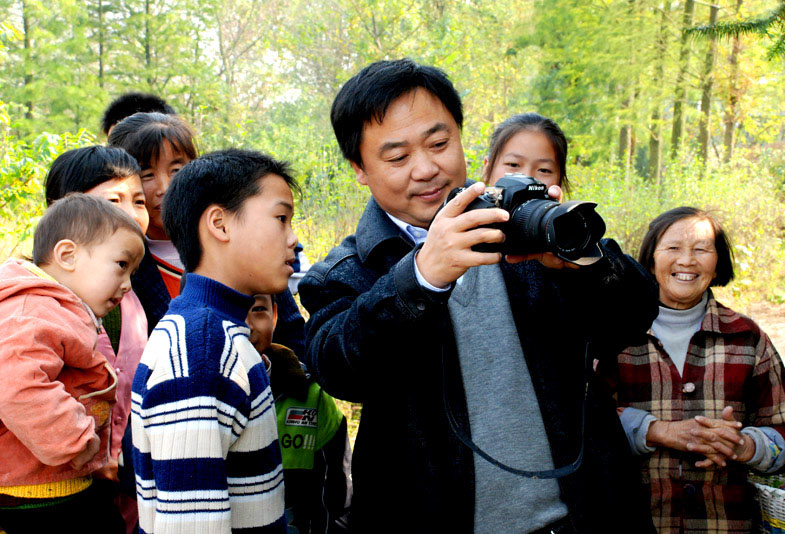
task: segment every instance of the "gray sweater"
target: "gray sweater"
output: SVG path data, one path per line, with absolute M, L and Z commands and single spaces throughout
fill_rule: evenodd
M 531 380 L 512 315 L 504 281 L 498 265 L 470 268 L 454 289 L 449 301 L 450 316 L 453 324 L 466 396 L 472 440 L 494 458 L 515 468 L 527 470 L 545 470 L 554 468 L 550 449 L 537 398 Z M 503 471 L 475 454 L 475 533 L 528 533 L 567 516 L 567 506 L 561 501 L 558 483 L 555 479 L 530 479 Z

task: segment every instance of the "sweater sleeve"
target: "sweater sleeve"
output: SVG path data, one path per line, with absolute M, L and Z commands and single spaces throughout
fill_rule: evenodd
M 782 453 L 785 448 L 785 440 L 780 433 L 769 427 L 745 427 L 741 432 L 753 440 L 756 448 L 753 457 L 745 463 L 750 467 L 758 471 L 766 473 L 773 473 L 781 470 L 785 462 L 785 454 Z
M 627 407 L 620 413 L 620 420 L 632 451 L 636 455 L 642 455 L 654 452 L 655 448 L 648 445 L 646 441 L 646 437 L 651 423 L 657 420 L 653 415 L 643 410 Z
M 752 381 L 749 390 L 754 393 L 756 410 L 750 425 L 742 431 L 756 442 L 756 453 L 749 465 L 756 470 L 769 473 L 781 470 L 785 464 L 785 438 L 785 385 L 783 381 L 784 370 L 781 358 L 765 332 L 761 331 L 756 341 L 756 365 L 753 371 Z
M 52 319 L 33 316 L 14 315 L 0 319 L 0 330 L 3 340 L 0 344 L 0 420 L 43 464 L 55 466 L 65 464 L 83 451 L 94 434 L 95 423 L 82 404 L 66 391 L 64 384 L 57 379 L 64 366 L 64 352 L 70 350 L 92 351 L 92 347 L 85 346 L 82 340 L 76 339 L 71 328 L 57 319 L 54 313 Z

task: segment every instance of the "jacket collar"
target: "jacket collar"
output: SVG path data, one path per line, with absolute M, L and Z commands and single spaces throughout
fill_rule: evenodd
M 32 274 L 55 285 L 55 287 L 61 288 L 72 295 L 82 306 L 91 319 L 96 332 L 100 334 L 102 323 L 102 319 L 97 317 L 91 308 L 71 290 L 62 284 L 38 266 L 33 263 L 28 261 L 21 260 L 16 262 Z
M 395 224 L 378 204 L 375 199 L 371 197 L 357 226 L 356 235 L 357 250 L 360 260 L 364 263 L 378 245 L 383 242 L 397 238 L 406 243 L 410 250 L 414 245 Z M 467 178 L 463 187 L 469 187 L 476 181 Z
M 406 244 L 410 250 L 414 245 L 406 238 L 403 233 L 388 216 L 372 197 L 367 204 L 362 216 L 358 224 L 356 234 L 357 252 L 361 261 L 365 263 L 368 258 L 379 245 L 385 242 L 396 240 Z
M 738 313 L 718 302 L 715 298 L 711 289 L 707 289 L 707 294 L 706 311 L 701 323 L 700 331 L 711 332 L 717 334 L 726 335 L 750 331 L 754 331 L 753 323 Z M 657 338 L 650 327 L 647 334 L 653 338 Z
M 752 322 L 731 309 L 718 302 L 715 298 L 710 288 L 708 291 L 707 309 L 701 326 L 701 330 L 708 331 L 720 334 L 732 334 L 750 331 L 754 330 Z

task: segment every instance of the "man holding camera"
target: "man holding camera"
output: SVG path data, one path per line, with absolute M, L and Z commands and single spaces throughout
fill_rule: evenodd
M 646 500 L 611 398 L 592 377 L 592 358 L 615 355 L 649 327 L 657 312 L 657 292 L 650 276 L 611 241 L 600 244 L 604 257 L 591 266 L 572 269 L 550 253 L 502 258 L 501 253 L 472 250 L 479 243 L 502 243 L 506 237 L 501 230 L 485 226 L 509 220 L 508 211 L 495 208 L 463 211 L 485 189 L 480 183 L 469 186 L 437 212 L 452 189 L 468 185 L 460 134 L 463 118 L 460 97 L 442 71 L 405 60 L 376 62 L 346 82 L 333 103 L 331 120 L 343 153 L 372 195 L 355 233 L 312 268 L 300 284 L 301 300 L 308 310 L 306 363 L 326 391 L 339 398 L 364 404 L 352 467 L 354 490 L 352 517 L 354 532 L 522 532 L 526 533 L 653 532 Z M 556 199 L 561 195 L 557 187 L 548 192 Z

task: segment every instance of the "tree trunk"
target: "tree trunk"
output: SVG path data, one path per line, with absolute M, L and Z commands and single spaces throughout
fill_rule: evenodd
M 629 124 L 625 124 L 620 128 L 618 155 L 619 164 L 624 168 L 625 174 L 629 172 L 631 161 L 630 157 L 632 140 L 631 136 L 632 132 L 632 128 Z M 628 98 L 623 104 L 623 109 L 629 109 L 631 98 Z
M 683 31 L 692 26 L 695 12 L 695 4 L 694 0 L 686 0 L 684 12 L 681 41 L 681 47 L 679 59 L 679 71 L 676 82 L 674 103 L 673 122 L 671 141 L 671 157 L 673 157 L 679 152 L 684 125 L 684 108 L 686 96 L 686 84 L 685 79 L 689 64 L 690 41 L 688 37 Z
M 99 85 L 103 90 L 104 86 L 104 9 L 103 0 L 98 0 L 98 68 L 99 66 L 98 79 Z
M 196 83 L 196 78 L 192 73 L 190 82 L 191 88 L 188 100 L 188 106 L 190 114 L 190 124 L 195 125 L 199 128 L 202 126 L 196 122 L 196 96 L 197 92 Z M 195 68 L 199 64 L 200 52 L 200 35 L 197 30 L 194 41 L 193 60 L 192 62 Z
M 621 126 L 619 137 L 618 157 L 620 165 L 624 168 L 626 176 L 629 176 L 631 165 L 633 160 L 634 146 L 633 120 L 629 119 L 632 112 L 635 100 L 637 80 L 635 80 L 632 86 L 628 88 L 629 96 L 622 103 L 622 120 L 626 123 Z M 629 63 L 634 66 L 636 59 L 635 51 L 636 47 L 631 45 Z M 635 0 L 628 0 L 628 10 L 631 15 L 634 13 L 635 5 Z
M 31 28 L 27 2 L 22 0 L 22 11 L 23 31 L 24 35 L 23 44 L 25 52 L 25 71 L 23 84 L 27 90 L 33 80 L 31 55 L 32 53 L 32 48 L 30 36 Z M 28 94 L 28 99 L 25 105 L 26 109 L 25 116 L 28 120 L 33 120 L 33 103 Z
M 661 174 L 662 160 L 662 129 L 663 111 L 662 102 L 664 79 L 664 65 L 667 46 L 666 28 L 668 4 L 662 6 L 661 22 L 656 45 L 658 57 L 654 75 L 654 85 L 657 89 L 656 99 L 651 117 L 649 149 L 648 179 L 659 184 Z
M 150 0 L 145 0 L 145 8 L 144 29 L 145 32 L 144 41 L 145 63 L 147 82 L 150 89 L 153 89 L 154 79 L 152 72 L 151 32 L 150 27 Z
M 714 75 L 713 71 L 717 53 L 717 42 L 716 38 L 711 38 L 709 44 L 704 65 L 704 69 L 701 81 L 702 92 L 701 103 L 701 117 L 699 125 L 699 153 L 702 159 L 702 168 L 705 172 L 708 156 L 708 147 L 710 139 L 711 119 L 711 103 L 713 87 Z M 715 5 L 711 6 L 709 25 L 716 24 L 719 7 Z
M 730 67 L 729 93 L 728 104 L 725 111 L 724 122 L 724 161 L 729 162 L 733 156 L 735 143 L 736 123 L 739 117 L 738 108 L 740 92 L 739 85 L 739 69 L 738 60 L 741 50 L 741 45 L 739 37 L 737 35 L 733 40 L 731 55 L 729 59 Z M 744 0 L 737 0 L 735 13 L 737 17 Z

